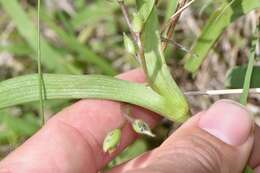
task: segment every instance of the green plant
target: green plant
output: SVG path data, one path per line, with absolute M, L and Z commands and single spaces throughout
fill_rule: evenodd
M 42 74 L 40 68 L 40 59 L 38 60 L 39 66 L 39 74 L 26 75 L 0 82 L 0 109 L 16 105 L 39 100 L 92 98 L 113 100 L 141 106 L 157 113 L 172 121 L 183 122 L 189 117 L 189 109 L 188 104 L 184 95 L 172 77 L 165 60 L 162 46 L 161 33 L 157 10 L 154 0 L 136 0 L 137 12 L 132 23 L 123 0 L 118 0 L 131 33 L 133 42 L 133 46 L 131 46 L 131 53 L 135 53 L 148 78 L 148 85 L 144 84 L 137 84 L 117 79 L 112 77 L 97 75 L 76 75 L 54 74 Z M 185 67 L 190 71 L 195 72 L 210 49 L 225 28 L 240 16 L 256 8 L 260 7 L 260 1 L 254 0 L 247 2 L 244 0 L 234 0 L 230 1 L 224 1 L 222 8 L 213 14 L 194 47 L 192 53 L 187 54 L 188 60 Z M 42 62 L 52 70 L 60 72 L 81 73 L 77 67 L 66 62 L 61 59 L 59 53 L 52 49 L 44 39 L 41 39 L 41 43 L 42 47 L 35 47 L 34 42 L 36 37 L 32 36 L 36 31 L 15 0 L 11 0 L 7 3 L 2 0 L 0 2 L 6 10 L 13 18 L 20 32 L 34 51 L 48 52 L 48 55 L 43 56 Z M 69 36 L 42 12 L 37 15 L 42 15 L 42 19 L 46 21 L 71 48 L 75 52 L 86 55 L 89 54 L 94 55 L 87 60 L 101 67 L 109 74 L 113 74 L 113 70 L 110 69 L 106 62 L 102 61 L 100 57 L 90 53 L 88 49 L 80 44 L 74 36 Z M 119 139 L 109 143 L 105 142 L 106 150 L 115 147 Z M 141 133 L 140 129 L 146 126 L 145 122 L 141 122 L 142 126 L 138 126 L 136 131 Z M 30 25 L 32 29 L 28 35 L 24 25 Z M 172 1 L 174 7 L 172 10 L 178 9 L 177 5 L 177 1 Z M 13 13 L 14 9 L 20 13 L 19 18 Z M 71 24 L 78 26 L 80 22 L 75 21 Z M 55 57 L 49 60 L 44 57 Z M 171 15 L 169 11 L 166 20 Z M 40 42 L 40 36 L 38 35 L 38 43 Z M 248 93 L 248 79 L 246 83 Z M 120 139 L 120 134 L 115 136 Z M 59 63 L 58 70 L 55 67 Z M 174 22 L 178 21 L 175 17 Z M 207 44 L 203 43 L 206 39 Z M 61 60 L 63 64 L 59 64 Z M 88 15 L 84 13 L 83 16 Z

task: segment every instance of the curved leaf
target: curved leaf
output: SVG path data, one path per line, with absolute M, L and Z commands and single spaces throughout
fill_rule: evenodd
M 138 13 L 140 16 L 141 17 L 142 17 L 144 23 L 146 22 L 152 11 L 154 6 L 155 0 L 136 0 L 137 5 L 138 9 Z
M 146 62 L 148 76 L 150 81 L 150 85 L 154 90 L 165 98 L 169 107 L 172 107 L 175 112 L 173 115 L 175 117 L 170 118 L 180 121 L 185 121 L 188 117 L 188 110 L 189 112 L 188 105 L 186 99 L 182 93 L 182 92 L 172 77 L 165 60 L 161 46 L 160 33 L 160 27 L 157 12 L 155 7 L 154 7 L 145 24 L 142 34 L 142 40 L 144 47 L 144 54 Z
M 143 107 L 162 115 L 171 120 L 176 120 L 173 118 L 176 112 L 176 107 L 170 107 L 166 104 L 166 100 L 150 88 L 145 86 L 145 85 L 133 83 L 126 81 L 107 76 L 95 75 L 72 75 L 50 74 L 45 74 L 43 75 L 46 97 L 46 99 L 79 99 L 83 98 L 92 99 L 105 99 L 118 101 L 125 102 Z M 9 80 L 4 81 L 0 83 L 0 109 L 7 107 L 34 101 L 38 101 L 39 97 L 38 77 L 35 73 L 31 75 L 28 75 L 14 78 Z
M 185 69 L 189 71 L 190 72 L 195 73 L 199 68 L 203 61 L 206 57 L 208 53 L 211 48 L 215 43 L 226 28 L 227 27 L 233 22 L 240 17 L 257 8 L 260 8 L 260 1 L 258 0 L 225 0 L 224 4 L 220 7 L 220 9 L 213 13 L 210 18 L 198 39 L 195 42 L 190 54 L 189 54 L 185 57 L 186 61 L 185 65 Z

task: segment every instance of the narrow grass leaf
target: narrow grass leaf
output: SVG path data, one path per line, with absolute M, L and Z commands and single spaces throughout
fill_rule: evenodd
M 41 18 L 52 30 L 56 32 L 56 33 L 62 40 L 66 45 L 67 49 L 72 50 L 70 51 L 75 52 L 78 54 L 78 58 L 80 58 L 80 60 L 88 63 L 96 65 L 104 74 L 110 75 L 114 75 L 117 73 L 116 72 L 112 66 L 105 58 L 101 57 L 94 52 L 88 47 L 80 43 L 75 36 L 69 34 L 65 31 L 59 26 L 43 11 L 41 13 Z
M 37 14 L 37 47 L 37 53 L 38 75 L 39 92 L 40 108 L 40 115 L 42 124 L 43 126 L 45 122 L 44 107 L 45 94 L 44 89 L 44 83 L 42 75 L 42 66 L 41 61 L 42 63 L 41 56 L 41 45 L 40 28 L 40 14 L 41 4 L 41 0 L 38 0 L 37 9 L 38 13 Z
M 202 64 L 208 53 L 220 36 L 229 25 L 237 19 L 242 16 L 255 9 L 260 8 L 260 1 L 258 0 L 235 0 L 229 1 L 231 0 L 225 0 L 222 6 L 210 16 L 210 18 L 199 37 L 195 42 L 191 51 L 191 54 L 187 54 L 185 58 L 186 62 L 185 63 L 185 69 L 190 72 L 195 73 L 196 73 L 200 66 Z
M 168 0 L 167 3 L 167 8 L 165 13 L 165 17 L 164 21 L 167 22 L 174 13 L 176 11 L 178 3 L 178 0 Z
M 255 33 L 253 38 L 251 47 L 250 51 L 249 60 L 245 77 L 243 89 L 243 92 L 240 98 L 240 103 L 244 105 L 248 104 L 247 103 L 247 102 L 249 91 L 253 69 L 256 54 L 256 50 L 257 42 L 259 42 L 259 34 L 260 36 L 259 27 L 260 25 L 259 25 L 256 30 L 256 33 Z
M 4 9 L 9 15 L 12 19 L 13 22 L 15 23 L 17 28 L 19 32 L 27 42 L 34 51 L 37 56 L 37 52 L 38 48 L 36 43 L 35 45 L 35 40 L 37 40 L 37 30 L 30 19 L 29 18 L 26 13 L 19 4 L 17 0 L 0 0 L 0 3 Z M 61 73 L 69 73 L 78 74 L 82 71 L 76 67 L 68 62 L 56 51 L 51 47 L 45 39 L 41 38 L 41 47 L 43 60 L 42 62 L 45 67 L 51 71 L 53 71 Z M 37 60 L 36 56 L 31 56 Z
M 83 27 L 87 25 L 94 25 L 101 21 L 113 18 L 113 12 L 115 12 L 117 8 L 118 10 L 118 6 L 116 3 L 107 1 L 108 0 L 103 0 L 96 2 L 87 6 L 85 6 L 85 8 L 81 10 L 74 16 L 72 18 L 70 22 L 75 30 Z

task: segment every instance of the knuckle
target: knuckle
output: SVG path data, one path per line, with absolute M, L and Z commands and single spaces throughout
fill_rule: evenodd
M 223 167 L 224 163 L 223 164 L 224 157 L 221 151 L 220 147 L 216 146 L 217 145 L 205 138 L 202 134 L 197 134 L 195 133 L 190 135 L 185 137 L 186 138 L 176 140 L 172 147 L 173 148 L 171 152 L 167 154 L 169 154 L 169 158 L 175 158 L 171 161 L 176 162 L 173 164 L 175 164 L 182 169 L 187 170 L 183 172 L 188 172 L 213 173 L 219 173 L 226 172 L 225 168 Z

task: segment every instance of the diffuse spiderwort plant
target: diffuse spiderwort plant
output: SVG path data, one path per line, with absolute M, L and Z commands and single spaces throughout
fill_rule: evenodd
M 55 74 L 41 74 L 41 82 L 42 87 L 39 87 L 39 75 L 35 74 L 18 77 L 0 82 L 0 109 L 16 105 L 39 100 L 41 94 L 40 89 L 44 87 L 44 97 L 46 100 L 55 99 L 79 99 L 83 98 L 88 99 L 92 98 L 113 100 L 140 106 L 157 113 L 170 120 L 180 122 L 184 122 L 188 117 L 189 111 L 187 102 L 183 94 L 173 79 L 167 66 L 164 57 L 161 45 L 160 32 L 160 28 L 155 4 L 155 0 L 136 0 L 137 12 L 130 18 L 124 5 L 123 0 L 118 0 L 130 30 L 132 36 L 132 40 L 125 35 L 125 44 L 131 54 L 135 55 L 142 66 L 148 78 L 148 85 L 133 83 L 107 76 L 95 75 L 77 75 Z M 186 68 L 190 71 L 195 71 L 188 69 L 198 68 L 205 56 L 217 39 L 227 26 L 237 18 L 256 8 L 260 7 L 260 0 L 223 0 L 223 7 L 213 14 L 194 47 L 192 51 L 189 55 L 195 54 L 199 56 L 193 59 L 188 57 L 188 66 L 186 63 Z M 19 6 L 16 0 L 8 1 L 0 0 L 2 6 L 14 20 L 20 33 L 28 40 L 34 43 L 34 38 L 30 35 L 36 35 L 36 31 L 28 32 L 24 28 L 24 24 L 33 27 L 26 15 Z M 103 147 L 104 151 L 112 152 L 116 148 L 120 141 L 121 133 L 120 126 L 107 135 Z M 153 135 L 146 123 L 141 120 L 131 120 L 135 132 Z M 200 40 L 210 40 L 210 44 L 205 45 Z M 19 21 L 14 11 L 19 12 Z M 55 56 L 51 56 L 50 60 L 55 59 Z M 47 48 L 45 41 L 43 47 Z
M 163 98 L 165 107 L 169 108 L 169 114 L 165 114 L 164 116 L 169 119 L 181 122 L 185 121 L 188 117 L 188 105 L 184 96 L 175 82 L 171 76 L 170 72 L 166 64 L 165 60 L 161 46 L 160 34 L 160 30 L 158 18 L 156 8 L 154 4 L 155 0 L 141 0 L 137 1 L 137 6 L 138 12 L 133 15 L 133 22 L 130 22 L 129 16 L 126 8 L 123 1 L 120 0 L 119 3 L 124 14 L 125 18 L 128 23 L 129 28 L 135 42 L 135 45 L 130 38 L 124 35 L 124 42 L 127 50 L 133 55 L 133 50 L 138 49 L 136 53 L 138 59 L 140 59 L 141 64 L 148 78 L 149 88 L 156 92 L 159 96 Z M 141 134 L 145 134 L 149 136 L 154 136 L 151 132 L 149 127 L 146 123 L 141 120 L 135 120 L 132 122 L 134 131 Z M 104 140 L 104 146 L 108 144 Z M 110 145 L 116 147 L 112 142 Z
M 77 75 L 55 74 L 43 74 L 42 76 L 46 100 L 53 99 L 69 99 L 90 98 L 114 100 L 136 105 L 146 108 L 159 114 L 173 121 L 184 122 L 188 117 L 188 106 L 184 96 L 171 76 L 165 61 L 161 48 L 161 44 L 158 17 L 154 4 L 154 0 L 137 0 L 137 12 L 134 27 L 134 31 L 131 30 L 134 37 L 133 41 L 134 41 L 140 61 L 148 76 L 149 85 L 138 84 L 122 80 L 107 76 L 97 75 Z M 23 103 L 39 100 L 38 74 L 31 74 L 7 80 L 0 83 L 0 109 Z M 137 19 L 137 14 L 141 18 Z

